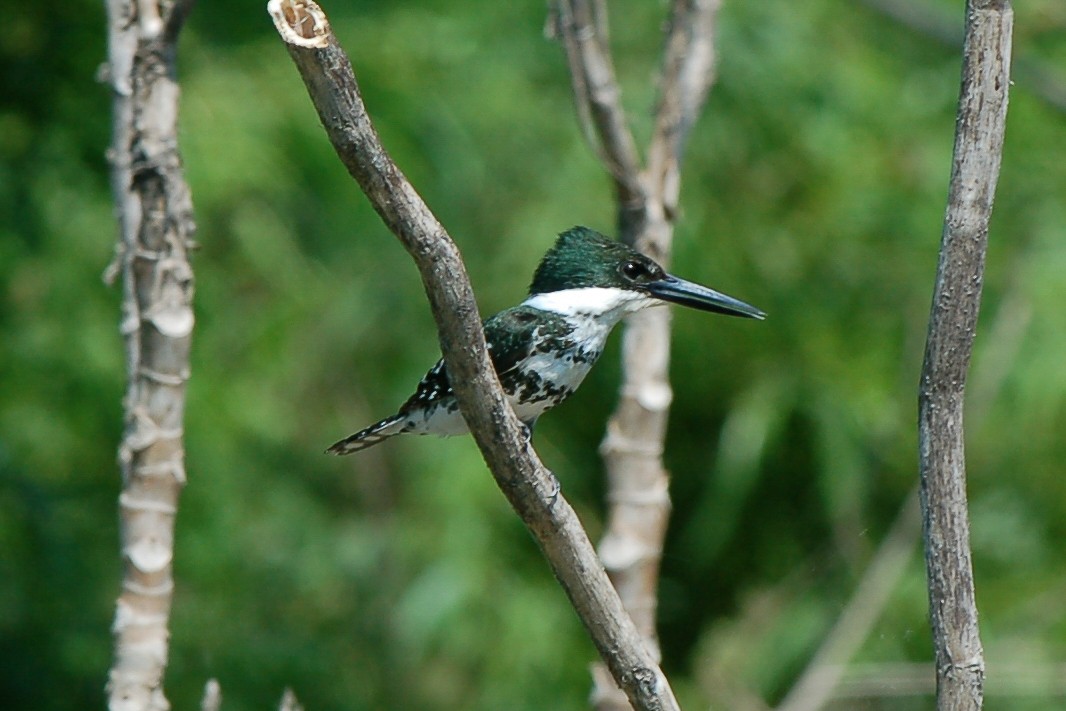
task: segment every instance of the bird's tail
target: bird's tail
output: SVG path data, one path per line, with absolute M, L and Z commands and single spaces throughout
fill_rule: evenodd
M 367 448 L 387 439 L 404 432 L 404 415 L 398 414 L 382 420 L 331 445 L 325 452 L 337 455 L 347 455 Z

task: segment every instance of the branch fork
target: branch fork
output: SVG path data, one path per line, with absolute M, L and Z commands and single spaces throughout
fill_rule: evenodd
M 481 323 L 463 262 L 453 241 L 384 149 L 368 117 L 350 62 L 338 43 L 321 8 L 311 0 L 271 0 L 266 6 L 307 88 L 327 134 L 338 155 L 382 219 L 416 262 L 439 330 L 440 344 L 462 413 L 500 489 L 533 534 L 616 681 L 635 708 L 672 710 L 679 708 L 668 683 L 614 589 L 572 508 L 559 492 L 557 480 L 538 459 L 502 391 L 487 354 Z

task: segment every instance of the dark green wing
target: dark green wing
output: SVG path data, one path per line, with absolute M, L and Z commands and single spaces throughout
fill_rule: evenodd
M 489 355 L 497 374 L 501 378 L 531 354 L 534 341 L 534 333 L 538 327 L 544 327 L 543 313 L 527 307 L 517 306 L 503 311 L 488 319 L 484 325 L 485 335 L 489 350 Z
M 499 377 L 513 369 L 531 353 L 534 331 L 539 323 L 543 325 L 541 313 L 530 308 L 519 306 L 501 312 L 489 318 L 483 324 L 491 361 Z M 400 409 L 400 414 L 443 398 L 452 396 L 453 392 L 443 359 L 441 359 L 427 373 L 420 382 L 414 395 L 406 401 Z

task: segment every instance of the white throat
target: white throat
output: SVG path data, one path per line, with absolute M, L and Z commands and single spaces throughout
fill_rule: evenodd
M 660 303 L 656 300 L 638 292 L 623 289 L 606 287 L 585 287 L 538 294 L 529 297 L 523 302 L 525 306 L 557 314 L 571 319 L 583 317 L 607 320 L 612 326 L 626 314 Z

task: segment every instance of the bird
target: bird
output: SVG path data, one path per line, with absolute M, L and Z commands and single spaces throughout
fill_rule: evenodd
M 531 437 L 537 418 L 569 397 L 579 386 L 602 353 L 610 331 L 626 315 L 654 306 L 672 303 L 719 314 L 764 320 L 765 312 L 735 298 L 667 273 L 654 260 L 621 242 L 586 227 L 577 226 L 562 232 L 536 268 L 526 299 L 517 306 L 501 311 L 483 322 L 489 357 L 511 406 Z M 338 455 L 348 455 L 402 434 L 451 436 L 469 433 L 450 383 L 445 362 L 441 359 L 427 372 L 414 393 L 395 413 L 333 444 L 325 451 Z

